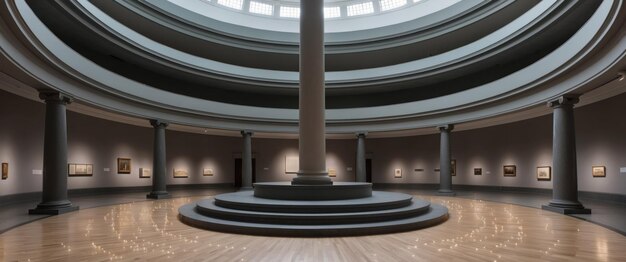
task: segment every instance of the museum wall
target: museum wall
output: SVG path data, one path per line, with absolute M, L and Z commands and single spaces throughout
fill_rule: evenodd
M 537 181 L 536 166 L 551 166 L 551 115 L 529 120 L 486 128 L 452 133 L 452 154 L 457 164 L 457 176 L 453 177 L 453 184 L 543 188 L 551 188 L 551 181 Z M 152 168 L 152 128 L 134 126 L 105 120 L 68 111 L 68 162 L 93 165 L 93 176 L 69 177 L 69 189 L 150 186 L 151 178 L 139 178 L 139 168 Z M 579 190 L 626 195 L 626 174 L 619 174 L 619 166 L 626 166 L 626 121 L 618 112 L 626 112 L 626 94 L 576 109 L 577 144 L 578 150 Z M 0 195 L 41 191 L 42 175 L 38 174 L 42 167 L 44 105 L 0 90 L 0 162 L 9 163 L 9 178 L 0 181 Z M 230 183 L 234 182 L 234 159 L 241 156 L 242 139 L 238 137 L 227 137 L 179 132 L 167 130 L 167 170 L 168 184 L 207 184 Z M 439 135 L 426 135 L 413 137 L 366 139 L 366 150 L 372 161 L 373 183 L 419 183 L 436 184 L 439 180 L 438 166 L 439 156 Z M 285 174 L 285 156 L 297 156 L 298 141 L 291 139 L 261 139 L 252 137 L 253 153 L 256 163 L 257 181 L 290 181 L 296 174 Z M 336 181 L 354 181 L 356 139 L 327 141 L 327 166 L 337 171 Z M 117 158 L 131 158 L 131 174 L 117 174 Z M 591 174 L 591 165 L 606 166 L 606 177 L 594 178 Z M 517 174 L 513 177 L 503 177 L 502 165 L 517 165 Z M 188 170 L 189 178 L 173 178 L 173 168 Z M 204 168 L 213 168 L 214 176 L 201 176 Z M 398 168 L 402 169 L 402 178 L 394 178 L 394 171 Z M 474 168 L 482 168 L 482 175 L 473 175 Z

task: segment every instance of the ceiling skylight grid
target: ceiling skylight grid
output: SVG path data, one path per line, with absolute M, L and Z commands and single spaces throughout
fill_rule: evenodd
M 243 6 L 243 0 L 219 0 L 216 2 L 220 5 L 231 8 L 239 10 L 242 10 Z
M 252 13 L 265 15 L 269 15 L 269 16 L 273 15 L 273 10 L 274 6 L 270 4 L 263 3 L 254 1 L 250 1 L 249 10 Z
M 280 17 L 295 18 L 299 18 L 300 16 L 300 9 L 299 7 L 295 7 L 281 6 L 280 9 Z
M 380 3 L 381 11 L 385 11 L 393 9 L 398 8 L 407 4 L 407 0 L 380 0 Z
M 365 2 L 360 4 L 348 5 L 347 8 L 347 15 L 350 16 L 355 16 L 359 15 L 370 14 L 374 12 L 374 6 L 372 2 Z
M 324 7 L 324 17 L 327 18 L 336 18 L 341 17 L 341 10 L 339 6 L 334 6 L 336 7 Z

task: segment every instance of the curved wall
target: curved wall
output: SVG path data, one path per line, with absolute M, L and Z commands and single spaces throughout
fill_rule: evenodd
M 541 188 L 551 188 L 551 181 L 537 181 L 535 174 L 536 166 L 551 165 L 551 115 L 510 124 L 453 133 L 452 140 L 453 159 L 457 161 L 457 176 L 452 178 L 454 184 Z M 152 129 L 119 123 L 68 112 L 68 162 L 93 164 L 94 175 L 90 177 L 69 177 L 69 189 L 144 186 L 151 186 L 151 179 L 139 178 L 138 172 L 140 167 L 151 168 L 152 156 Z M 579 190 L 626 195 L 626 173 L 619 173 L 619 168 L 626 166 L 626 119 L 619 112 L 626 112 L 626 93 L 575 110 L 578 153 L 578 172 Z M 33 174 L 33 170 L 42 170 L 44 105 L 0 90 L 0 161 L 9 163 L 9 178 L 0 182 L 0 195 L 41 191 L 41 175 Z M 241 152 L 241 139 L 237 137 L 224 137 L 167 131 L 167 154 L 168 184 L 199 184 L 230 183 L 234 181 L 234 160 Z M 373 183 L 439 183 L 439 174 L 433 170 L 438 167 L 439 145 L 438 134 L 414 137 L 366 139 L 366 149 L 372 159 Z M 284 139 L 253 139 L 253 153 L 256 159 L 257 181 L 289 181 L 294 175 L 284 173 L 286 155 L 297 155 L 298 140 Z M 344 140 L 327 140 L 327 166 L 337 170 L 337 181 L 353 181 L 356 145 L 356 139 Z M 132 174 L 116 174 L 116 160 L 119 156 L 132 158 Z M 592 178 L 591 165 L 605 165 L 607 173 L 606 178 Z M 503 177 L 502 165 L 517 165 L 517 177 Z M 172 168 L 183 168 L 189 170 L 189 178 L 172 178 Z M 201 174 L 203 168 L 213 168 L 215 175 L 205 177 Z M 394 168 L 402 168 L 403 178 L 393 178 Z M 483 176 L 474 176 L 472 170 L 476 167 L 483 168 Z

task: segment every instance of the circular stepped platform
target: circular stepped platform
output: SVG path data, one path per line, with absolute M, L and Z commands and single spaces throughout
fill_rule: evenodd
M 236 233 L 257 235 L 315 237 L 361 235 L 389 233 L 413 230 L 438 224 L 448 219 L 448 210 L 443 206 L 416 199 L 409 195 L 400 193 L 372 191 L 370 197 L 332 200 L 288 200 L 272 199 L 257 197 L 253 191 L 242 191 L 238 192 L 222 194 L 210 199 L 205 199 L 179 207 L 180 220 L 189 225 L 205 229 L 230 233 Z M 362 183 L 358 183 L 357 187 L 362 187 Z

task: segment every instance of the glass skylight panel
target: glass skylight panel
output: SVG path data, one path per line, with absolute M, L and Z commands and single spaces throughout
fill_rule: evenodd
M 268 15 L 272 15 L 273 13 L 273 6 L 269 4 L 262 3 L 253 1 L 250 1 L 249 12 L 257 14 Z
M 280 9 L 280 14 L 279 12 L 280 17 L 297 18 L 301 17 L 300 16 L 300 9 L 299 7 L 295 7 L 281 6 Z
M 324 7 L 324 17 L 327 18 L 336 18 L 341 16 L 340 9 L 340 7 L 336 6 L 338 7 Z
M 397 8 L 403 6 L 407 4 L 407 0 L 380 0 L 380 3 L 381 11 L 385 11 Z
M 220 5 L 235 9 L 240 10 L 242 10 L 243 4 L 243 0 L 219 0 L 216 2 Z
M 368 14 L 373 13 L 374 11 L 373 3 L 371 2 L 363 2 L 365 3 L 356 4 L 347 6 L 347 15 L 350 16 L 354 16 Z

